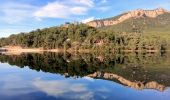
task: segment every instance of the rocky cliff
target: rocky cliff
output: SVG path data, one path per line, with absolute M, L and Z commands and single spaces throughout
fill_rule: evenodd
M 86 24 L 93 27 L 98 27 L 109 26 L 118 24 L 128 19 L 132 18 L 136 18 L 147 17 L 154 18 L 160 15 L 167 13 L 168 13 L 170 12 L 162 8 L 156 8 L 158 9 L 150 10 L 146 10 L 140 9 L 128 12 L 121 15 L 120 17 L 111 19 L 96 20 L 86 23 Z

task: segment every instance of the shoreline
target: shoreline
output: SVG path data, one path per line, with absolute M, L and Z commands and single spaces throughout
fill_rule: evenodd
M 18 55 L 22 53 L 37 53 L 50 52 L 54 52 L 58 53 L 59 52 L 63 52 L 63 50 L 61 49 L 46 49 L 48 50 L 41 48 L 24 48 L 17 46 L 7 46 L 0 48 L 0 51 L 7 54 L 13 54 Z
M 61 53 L 65 52 L 72 53 L 76 52 L 81 53 L 85 53 L 96 52 L 100 52 L 96 50 L 85 49 L 81 49 L 77 50 L 71 49 L 71 48 L 66 50 L 57 48 L 55 49 L 51 49 L 35 48 L 23 48 L 19 46 L 4 46 L 6 47 L 1 47 L 0 50 L 0 52 L 3 52 L 7 54 L 14 54 L 18 55 L 16 54 L 27 53 L 36 53 L 51 52 Z M 121 50 L 125 53 L 130 53 L 134 52 L 141 53 L 139 52 L 143 53 L 141 52 L 150 53 L 156 53 L 160 51 L 158 50 L 144 50 L 146 51 L 138 50 Z M 111 53 L 115 53 L 114 49 L 112 52 L 111 50 Z M 105 51 L 100 51 L 103 52 Z

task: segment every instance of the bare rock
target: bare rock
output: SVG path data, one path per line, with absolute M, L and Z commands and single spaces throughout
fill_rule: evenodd
M 97 20 L 86 23 L 88 25 L 94 27 L 100 27 L 114 25 L 118 24 L 128 19 L 132 18 L 136 18 L 147 17 L 154 18 L 160 15 L 165 13 L 169 13 L 170 12 L 162 8 L 158 8 L 154 10 L 147 10 L 139 9 L 132 11 L 126 13 L 119 17 L 119 18 L 111 20 Z

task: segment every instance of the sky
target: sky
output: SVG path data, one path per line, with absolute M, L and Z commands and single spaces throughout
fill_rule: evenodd
M 0 0 L 0 37 L 6 37 L 12 34 L 16 34 L 22 32 L 29 32 L 36 29 L 40 29 L 54 26 L 58 26 L 65 23 L 66 22 L 72 22 L 76 21 L 80 22 L 84 22 L 84 23 L 95 19 L 99 19 L 111 17 L 121 14 L 121 13 L 137 9 L 153 9 L 161 7 L 170 10 L 170 0 Z

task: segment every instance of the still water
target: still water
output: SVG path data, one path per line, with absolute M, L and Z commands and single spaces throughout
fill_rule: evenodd
M 170 100 L 170 54 L 119 54 L 115 55 L 110 54 L 106 55 L 96 54 L 83 54 L 79 55 L 75 54 L 66 54 L 46 53 L 41 54 L 28 54 L 14 55 L 0 54 L 0 99 L 3 100 Z

